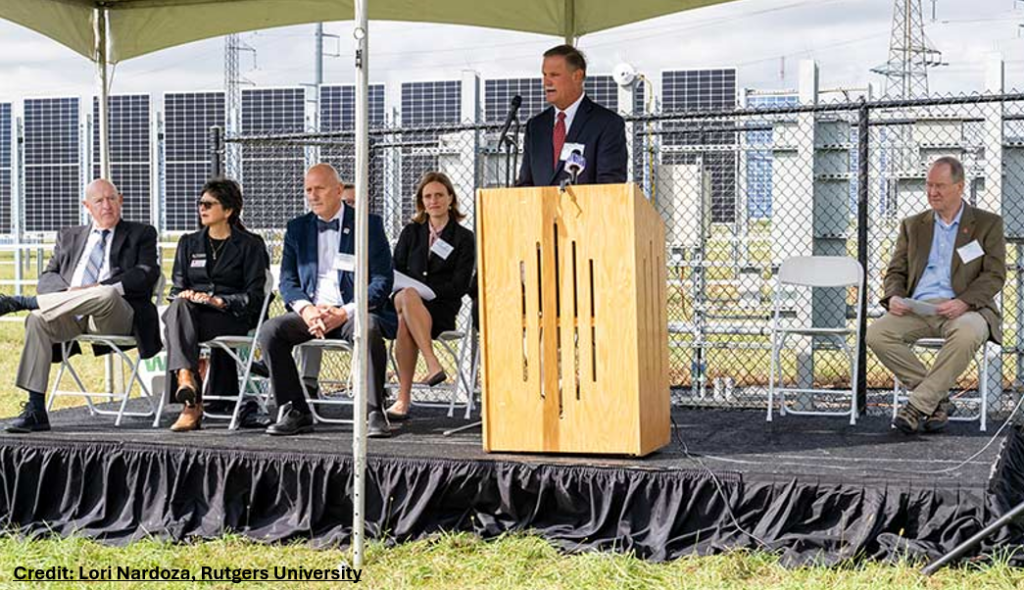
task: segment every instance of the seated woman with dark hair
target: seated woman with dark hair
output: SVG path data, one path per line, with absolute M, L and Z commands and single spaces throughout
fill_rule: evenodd
M 243 203 L 241 191 L 235 180 L 213 179 L 205 184 L 197 204 L 203 229 L 183 236 L 178 243 L 173 269 L 172 301 L 164 315 L 168 375 L 166 380 L 168 391 L 174 393 L 174 400 L 186 404 L 171 431 L 187 431 L 201 428 L 203 408 L 198 372 L 201 342 L 225 335 L 244 335 L 256 326 L 262 306 L 269 259 L 263 238 L 245 229 L 240 220 Z M 238 395 L 238 379 L 234 360 L 224 350 L 211 351 L 209 368 L 213 379 L 208 390 L 217 395 Z
M 427 285 L 437 296 L 431 300 L 424 300 L 414 288 L 406 288 L 395 293 L 392 299 L 400 321 L 394 347 L 400 386 L 397 401 L 386 411 L 390 420 L 399 421 L 406 418 L 411 401 L 411 392 L 418 354 L 422 353 L 428 369 L 427 385 L 434 386 L 444 382 L 447 377 L 432 347 L 432 340 L 445 331 L 454 330 L 463 297 L 469 290 L 475 264 L 475 239 L 473 233 L 458 223 L 466 217 L 460 212 L 454 188 L 449 178 L 442 172 L 428 172 L 419 181 L 415 197 L 416 212 L 411 222 L 403 230 L 396 245 L 393 260 L 395 270 Z

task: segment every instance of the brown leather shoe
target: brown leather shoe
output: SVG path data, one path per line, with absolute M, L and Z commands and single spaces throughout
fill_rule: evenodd
M 918 432 L 921 423 L 927 416 L 909 402 L 899 409 L 895 417 L 892 421 L 892 425 L 905 434 L 914 434 Z
M 937 432 L 944 429 L 948 426 L 949 418 L 954 409 L 950 401 L 947 399 L 942 401 L 931 415 L 924 419 L 922 426 L 923 430 L 927 432 Z
M 194 405 L 186 405 L 179 416 L 175 423 L 171 426 L 170 430 L 174 432 L 182 432 L 201 429 L 203 413 L 202 403 Z
M 190 369 L 181 369 L 177 371 L 177 377 L 178 387 L 175 396 L 176 401 L 188 405 L 194 405 L 198 400 L 198 392 L 199 390 L 195 375 Z

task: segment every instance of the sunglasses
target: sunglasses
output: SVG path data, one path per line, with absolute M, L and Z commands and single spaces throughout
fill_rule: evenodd
M 220 204 L 219 201 L 213 200 L 209 200 L 199 199 L 196 203 L 197 206 L 205 210 L 211 209 L 215 206 Z

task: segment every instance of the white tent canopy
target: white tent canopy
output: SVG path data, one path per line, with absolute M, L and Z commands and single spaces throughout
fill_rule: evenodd
M 355 387 L 353 452 L 354 462 L 352 542 L 356 569 L 363 565 L 363 518 L 366 435 L 367 284 L 368 166 L 368 19 L 470 25 L 559 36 L 570 42 L 582 35 L 659 16 L 735 0 L 500 0 L 0 0 L 0 17 L 32 29 L 64 45 L 97 63 L 100 79 L 99 126 L 101 171 L 109 177 L 107 138 L 107 65 L 166 48 L 226 34 L 281 26 L 355 18 L 354 35 L 356 43 L 355 183 L 356 191 L 355 355 L 359 362 L 353 362 Z
M 4 0 L 0 5 L 0 18 L 20 24 L 53 39 L 91 59 L 96 58 L 95 9 L 106 8 L 108 13 L 110 45 L 109 62 L 114 63 L 177 45 L 232 33 L 296 24 L 353 19 L 355 0 Z M 631 0 L 623 2 L 604 0 L 373 0 L 368 2 L 368 19 L 460 24 L 553 35 L 568 39 L 655 17 L 734 0 Z

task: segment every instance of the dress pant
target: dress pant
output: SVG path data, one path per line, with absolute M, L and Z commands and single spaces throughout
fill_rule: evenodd
M 198 370 L 200 354 L 200 343 L 220 336 L 233 335 L 246 335 L 251 327 L 247 318 L 240 318 L 207 305 L 196 303 L 177 297 L 170 304 L 164 314 L 165 334 L 164 340 L 167 353 L 166 399 L 173 399 L 172 395 L 177 389 L 177 371 L 181 369 Z M 238 394 L 238 379 L 236 363 L 227 352 L 216 348 L 211 350 L 209 375 L 213 380 L 209 385 L 208 392 L 212 395 L 234 396 Z
M 33 310 L 25 319 L 25 341 L 16 379 L 17 386 L 28 391 L 43 393 L 47 391 L 50 366 L 53 360 L 53 345 L 66 342 L 84 333 L 119 335 L 128 335 L 132 333 L 134 310 L 113 286 L 96 286 L 90 288 L 46 294 L 37 296 L 39 309 Z
M 295 346 L 314 339 L 303 319 L 294 311 L 271 319 L 263 324 L 259 337 L 260 345 L 270 373 L 272 388 L 278 408 L 290 402 L 297 411 L 309 413 L 309 407 L 302 393 L 298 371 L 292 355 Z M 384 341 L 375 316 L 370 313 L 367 331 L 369 350 L 369 393 L 367 403 L 369 411 L 380 411 L 384 403 L 384 386 L 387 357 Z M 350 320 L 328 334 L 326 338 L 353 341 L 354 333 L 354 322 Z M 312 357 L 319 361 L 319 355 L 310 355 L 305 361 L 305 376 L 308 383 L 311 376 L 311 364 L 319 368 L 319 362 L 310 362 Z
M 918 410 L 927 415 L 932 414 L 941 402 L 949 397 L 949 390 L 969 365 L 978 350 L 990 335 L 988 325 L 980 313 L 968 312 L 953 320 L 940 316 L 921 316 L 910 313 L 901 317 L 888 313 L 868 326 L 866 343 L 884 365 L 907 387 L 910 403 Z M 945 343 L 939 351 L 931 368 L 926 368 L 909 346 L 920 338 L 945 338 Z

